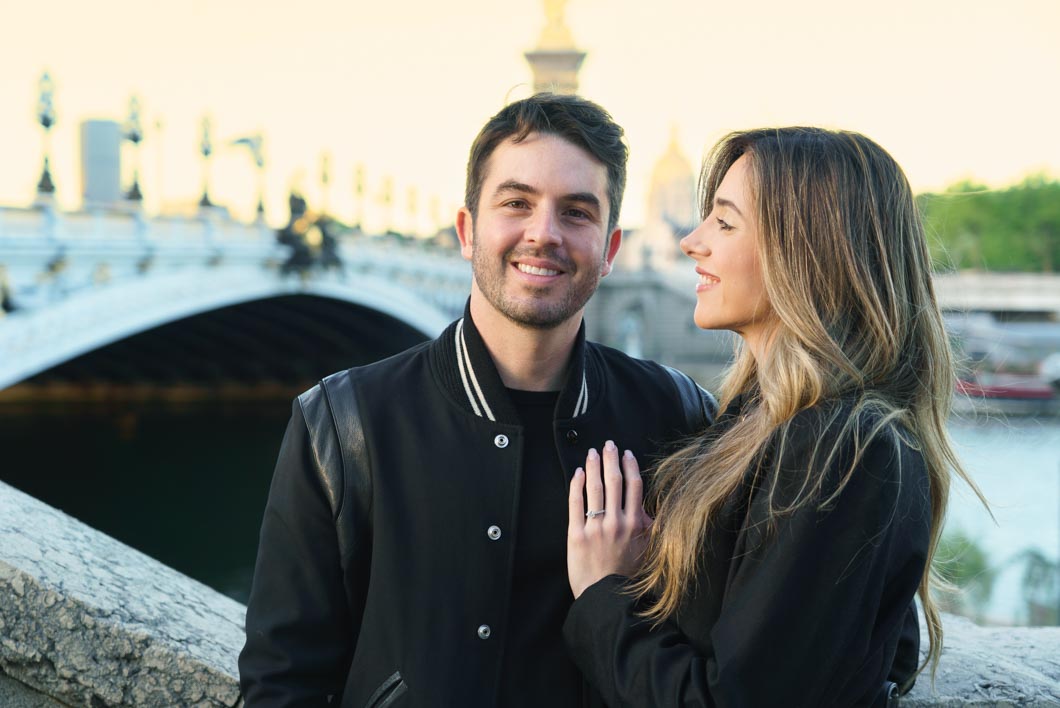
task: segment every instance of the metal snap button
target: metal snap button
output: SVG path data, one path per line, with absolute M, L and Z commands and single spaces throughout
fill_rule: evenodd
M 490 539 L 494 541 L 499 540 L 502 534 L 500 527 L 495 525 L 491 525 L 487 530 L 487 534 Z
M 503 449 L 507 447 L 509 443 L 509 440 L 507 436 L 503 434 L 499 434 L 494 438 L 494 443 L 497 448 Z
M 480 625 L 477 631 L 479 638 L 484 640 L 489 638 L 491 635 L 491 629 L 489 625 L 485 624 Z
M 571 444 L 576 444 L 579 438 L 579 435 L 577 431 L 573 429 L 569 429 L 566 434 L 566 440 Z

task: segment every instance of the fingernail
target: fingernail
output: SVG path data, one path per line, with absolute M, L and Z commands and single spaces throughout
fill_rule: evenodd
M 578 467 L 574 472 L 575 476 L 579 475 L 584 474 L 584 471 L 582 467 Z
M 589 459 L 594 459 L 594 460 L 599 458 L 599 455 L 595 448 L 590 448 L 588 455 Z
M 624 457 L 628 459 L 633 459 L 634 457 L 632 451 L 627 449 L 624 453 Z
M 609 440 L 605 443 L 605 446 L 604 446 L 607 451 L 613 451 L 617 449 L 616 446 L 613 441 Z

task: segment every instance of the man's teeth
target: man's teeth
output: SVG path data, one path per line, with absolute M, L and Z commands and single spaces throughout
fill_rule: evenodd
M 551 276 L 558 275 L 560 271 L 536 267 L 521 263 L 517 263 L 517 268 L 521 271 L 525 273 L 544 276 Z
M 720 282 L 719 279 L 712 276 L 704 275 L 700 275 L 699 282 L 703 285 L 711 285 Z

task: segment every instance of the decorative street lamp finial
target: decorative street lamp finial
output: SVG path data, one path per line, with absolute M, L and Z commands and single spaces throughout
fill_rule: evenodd
M 45 71 L 38 82 L 39 94 L 37 116 L 39 122 L 44 129 L 43 152 L 43 170 L 37 188 L 38 194 L 50 196 L 54 193 L 55 187 L 50 172 L 50 131 L 56 120 L 56 116 L 53 103 L 54 85 L 49 73 Z
M 139 183 L 140 154 L 139 146 L 143 139 L 143 130 L 140 115 L 140 104 L 137 95 L 130 97 L 128 117 L 124 127 L 124 138 L 133 144 L 134 150 L 134 167 L 132 184 L 126 196 L 127 200 L 139 202 L 143 199 Z
M 211 135 L 211 122 L 210 117 L 206 116 L 202 118 L 201 129 L 200 152 L 203 158 L 203 192 L 199 203 L 201 207 L 209 207 L 213 206 L 209 196 L 209 161 L 213 151 Z

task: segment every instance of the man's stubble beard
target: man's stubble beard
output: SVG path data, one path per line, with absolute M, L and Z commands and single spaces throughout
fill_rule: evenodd
M 494 261 L 473 243 L 472 250 L 472 265 L 475 282 L 487 301 L 506 318 L 515 324 L 534 329 L 552 329 L 562 324 L 580 312 L 597 289 L 601 276 L 602 261 L 595 273 L 579 282 L 575 277 L 578 273 L 569 259 L 557 258 L 547 250 L 508 251 L 499 261 Z M 512 257 L 516 253 L 521 256 L 534 255 L 552 260 L 562 264 L 571 284 L 558 300 L 547 302 L 543 301 L 551 288 L 526 288 L 527 298 L 512 299 L 505 291 L 505 284 Z

